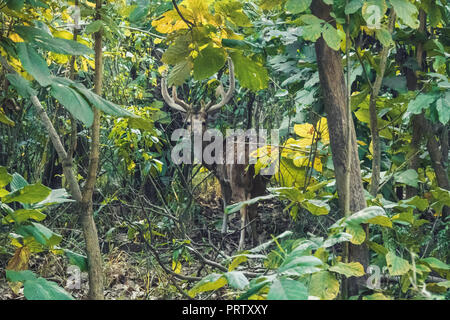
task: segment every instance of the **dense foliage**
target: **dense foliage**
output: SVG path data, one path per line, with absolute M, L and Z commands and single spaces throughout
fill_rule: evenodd
M 450 4 L 445 0 L 186 0 L 180 1 L 156 0 L 0 0 L 0 299 L 20 298 L 32 299 L 117 298 L 140 299 L 267 299 L 271 300 L 344 299 L 382 300 L 389 299 L 450 299 L 450 185 L 449 181 L 450 65 Z M 275 169 L 265 195 L 223 207 L 218 180 L 201 164 L 175 164 L 171 159 L 173 131 L 184 126 L 186 118 L 166 105 L 161 92 L 161 77 L 178 88 L 178 97 L 197 107 L 216 100 L 222 82 L 232 81 L 226 64 L 230 59 L 235 67 L 236 85 L 234 97 L 207 123 L 223 133 L 228 129 L 278 129 L 279 141 L 270 141 L 254 153 L 256 174 L 273 165 Z M 258 203 L 260 243 L 238 252 L 240 208 Z M 363 204 L 353 211 L 358 194 L 350 192 L 355 177 L 361 185 Z M 229 233 L 220 233 L 223 210 L 230 216 Z M 332 111 L 343 105 L 352 117 L 337 118 Z M 350 150 L 355 150 L 358 166 L 350 167 Z M 340 73 L 329 82 L 323 70 Z M 348 154 L 343 164 L 338 152 Z M 357 246 L 364 257 L 353 255 Z M 343 99 L 330 104 L 330 96 Z M 348 133 L 344 142 L 339 132 Z

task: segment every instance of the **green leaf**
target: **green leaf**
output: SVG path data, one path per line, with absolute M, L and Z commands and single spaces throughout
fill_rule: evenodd
M 50 72 L 46 62 L 29 44 L 25 43 L 18 43 L 16 44 L 18 56 L 25 70 L 36 79 L 41 86 L 45 87 L 51 84 L 50 76 Z
M 288 0 L 286 3 L 285 8 L 287 11 L 293 14 L 297 14 L 306 11 L 309 7 L 312 1 L 313 0 Z
M 392 37 L 390 32 L 386 29 L 382 28 L 381 29 L 377 29 L 375 33 L 377 38 L 381 43 L 384 47 L 388 47 L 392 45 L 393 43 Z
M 171 65 L 175 65 L 187 59 L 190 53 L 189 45 L 191 44 L 192 38 L 186 35 L 181 36 L 177 37 L 174 44 L 170 45 L 163 55 L 161 59 L 164 63 Z
M 21 223 L 27 221 L 30 219 L 32 219 L 36 221 L 41 221 L 45 219 L 46 215 L 36 209 L 19 209 L 10 214 L 9 214 L 4 218 L 7 222 L 11 222 L 16 221 L 14 222 Z
M 10 193 L 1 200 L 5 203 L 15 202 L 13 201 L 20 202 L 26 204 L 30 204 L 42 201 L 47 198 L 51 191 L 51 189 L 39 183 L 36 184 L 28 185 L 20 189 Z
M 224 276 L 220 274 L 212 273 L 205 277 L 201 280 L 188 292 L 189 296 L 193 297 L 197 294 L 201 292 L 217 290 L 227 284 L 227 280 Z
M 284 278 L 279 279 L 275 279 L 270 287 L 269 294 L 268 292 L 267 299 L 270 300 L 308 300 L 308 290 L 305 285 L 298 281 L 290 279 Z
M 424 262 L 429 265 L 432 269 L 443 270 L 450 270 L 450 266 L 447 264 L 433 257 L 427 257 L 429 258 L 420 259 L 420 262 Z
M 389 217 L 385 216 L 377 216 L 367 221 L 368 223 L 373 224 L 374 224 L 386 227 L 392 228 L 392 222 Z
M 363 0 L 352 0 L 346 5 L 345 10 L 345 14 L 348 15 L 352 14 L 358 11 L 363 5 Z
M 52 77 L 52 83 L 59 83 L 65 86 L 69 86 L 77 91 L 83 96 L 86 101 L 87 101 L 93 106 L 103 111 L 108 114 L 115 116 L 124 117 L 130 117 L 135 118 L 136 116 L 132 113 L 111 102 L 104 99 L 85 87 L 81 84 L 70 80 L 66 78 Z
M 322 33 L 322 25 L 319 23 L 315 24 L 313 24 L 307 25 L 303 27 L 303 32 L 302 36 L 304 40 L 309 41 L 315 42 L 321 35 Z
M 224 275 L 230 287 L 234 288 L 235 289 L 242 290 L 246 288 L 249 284 L 248 280 L 242 272 L 238 271 L 231 271 L 224 274 Z
M 330 207 L 325 201 L 309 199 L 301 203 L 301 207 L 302 206 L 308 210 L 311 214 L 316 215 L 326 215 L 330 212 Z
M 309 287 L 309 295 L 312 296 L 318 297 L 325 300 L 331 300 L 335 298 L 339 292 L 339 283 L 336 279 L 334 275 L 327 271 L 322 271 L 312 275 Z
M 434 103 L 439 97 L 439 95 L 434 92 L 429 92 L 431 93 L 422 93 L 418 95 L 415 99 L 409 102 L 407 112 L 410 112 L 414 114 L 421 114 L 424 109 L 428 109 L 432 103 Z
M 88 261 L 86 256 L 79 254 L 67 249 L 64 249 L 64 252 L 68 259 L 69 259 L 69 263 L 72 265 L 75 265 L 79 267 L 81 272 L 87 272 L 88 270 Z
M 239 81 L 241 86 L 249 89 L 255 91 L 261 90 L 267 88 L 269 76 L 266 68 L 262 65 L 244 56 L 239 52 L 232 52 L 231 55 L 235 68 L 236 77 Z
M 420 198 L 419 196 L 414 196 L 414 197 L 404 200 L 401 201 L 401 204 L 402 203 L 414 206 L 416 208 L 420 211 L 424 211 L 428 208 L 429 204 L 427 199 Z
M 395 12 L 399 18 L 403 21 L 403 23 L 410 27 L 414 29 L 418 28 L 420 23 L 418 19 L 418 11 L 415 5 L 411 3 L 407 0 L 389 0 L 392 5 L 394 8 Z
M 408 261 L 395 255 L 394 253 L 390 251 L 390 252 L 386 254 L 386 260 L 388 268 L 390 275 L 394 276 L 398 276 L 402 275 L 406 273 L 411 269 L 410 265 Z
M 372 206 L 363 209 L 351 215 L 345 220 L 344 224 L 347 225 L 352 225 L 366 223 L 371 219 L 380 216 L 386 216 L 386 214 L 383 208 L 376 206 Z
M 331 25 L 327 23 L 326 23 L 324 27 L 323 33 L 323 37 L 329 47 L 336 51 L 340 49 L 341 40 L 342 40 L 337 30 Z
M 191 72 L 193 68 L 193 66 L 192 62 L 190 58 L 188 58 L 176 64 L 172 70 L 170 72 L 168 76 L 168 85 L 171 86 L 179 86 L 183 84 L 185 80 L 189 77 Z
M 194 73 L 194 80 L 200 80 L 205 79 L 210 77 L 219 71 L 224 65 L 226 61 L 225 51 L 222 48 L 214 47 L 212 43 L 199 52 L 198 56 L 195 58 L 193 63 L 194 65 L 193 69 Z
M 15 126 L 15 122 L 11 120 L 8 116 L 5 115 L 4 111 L 0 106 L 0 122 L 5 124 L 9 126 Z
M 24 0 L 7 0 L 6 3 L 7 7 L 12 10 L 16 11 L 20 11 L 23 8 L 24 4 Z M 3 4 L 2 5 L 3 7 Z
M 364 295 L 363 300 L 392 300 L 381 293 L 373 293 L 375 294 L 365 296 Z
M 104 27 L 104 24 L 102 20 L 96 20 L 90 23 L 90 24 L 86 26 L 85 32 L 86 34 L 90 34 L 98 32 Z
M 50 33 L 45 31 L 41 29 L 22 25 L 14 27 L 14 31 L 18 33 L 24 40 L 37 46 L 43 50 L 57 53 L 61 54 L 72 55 L 87 55 L 92 54 L 95 52 L 88 47 L 76 41 L 67 39 L 58 38 L 54 38 Z
M 25 281 L 24 286 L 24 295 L 27 300 L 74 300 L 74 298 L 56 283 L 51 281 L 47 281 L 46 279 L 42 278 L 37 278 L 39 279 Z
M 53 189 L 48 197 L 44 200 L 38 203 L 33 206 L 34 208 L 38 208 L 55 204 L 58 204 L 70 202 L 75 202 L 75 200 L 71 199 L 70 200 L 70 196 L 65 189 Z
M 377 29 L 381 27 L 381 21 L 387 10 L 387 6 L 385 0 L 369 0 L 364 2 L 362 8 L 362 15 L 367 24 L 368 27 Z
M 27 98 L 31 96 L 35 96 L 37 94 L 35 90 L 33 89 L 32 88 L 28 80 L 27 80 L 18 74 L 7 74 L 6 77 L 10 83 L 22 97 Z
M 75 90 L 60 83 L 51 83 L 51 91 L 52 96 L 56 99 L 77 119 L 84 123 L 88 128 L 92 125 L 94 117 L 94 113 L 86 100 Z
M 364 230 L 360 225 L 357 224 L 353 225 L 351 224 L 346 227 L 345 232 L 351 235 L 352 237 L 349 241 L 353 244 L 359 245 L 363 243 L 366 238 L 366 234 Z
M 438 99 L 436 103 L 436 109 L 438 113 L 439 120 L 443 125 L 447 125 L 449 123 L 450 119 L 450 91 L 447 91 L 446 93 L 441 96 L 442 97 Z
M 419 177 L 417 172 L 413 169 L 409 169 L 405 171 L 394 175 L 394 179 L 397 183 L 401 183 L 417 188 L 418 186 L 418 179 Z
M 333 266 L 328 269 L 330 271 L 336 272 L 344 275 L 348 278 L 353 276 L 360 277 L 364 275 L 365 275 L 364 269 L 362 265 L 358 262 L 352 262 L 348 263 L 338 262 L 337 264 Z
M 13 176 L 8 173 L 6 168 L 2 166 L 0 166 L 0 188 L 2 188 L 6 186 L 12 181 L 13 177 Z
M 13 178 L 10 184 L 11 190 L 13 192 L 26 186 L 29 185 L 27 181 L 19 174 L 18 173 L 14 173 L 13 176 Z
M 28 225 L 23 225 L 16 229 L 17 233 L 25 237 L 31 236 L 35 238 L 35 240 L 41 244 L 46 246 L 51 247 L 60 243 L 62 239 L 61 235 L 55 233 L 46 227 L 38 223 L 32 222 Z
M 22 283 L 28 280 L 34 280 L 38 278 L 36 276 L 32 271 L 28 270 L 19 271 L 11 270 L 6 270 L 6 277 L 8 281 L 13 282 L 22 282 Z

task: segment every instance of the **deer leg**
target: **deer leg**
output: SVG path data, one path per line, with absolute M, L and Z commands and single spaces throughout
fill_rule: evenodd
M 257 206 L 255 205 L 250 205 L 248 208 L 248 219 L 250 223 L 250 226 L 252 241 L 253 246 L 255 246 L 259 244 L 258 242 L 258 238 L 257 223 L 258 222 L 257 217 L 258 219 L 257 210 Z
M 223 204 L 223 218 L 222 231 L 221 229 L 222 234 L 223 234 L 227 233 L 228 219 L 228 215 L 225 211 L 225 208 L 230 204 L 231 200 L 231 192 L 230 188 L 226 185 L 226 183 L 221 182 L 221 188 Z
M 248 222 L 247 215 L 247 205 L 246 205 L 242 207 L 240 211 L 241 217 L 241 229 L 240 238 L 239 242 L 238 251 L 242 251 L 244 249 L 245 245 L 245 240 L 246 226 L 247 220 Z

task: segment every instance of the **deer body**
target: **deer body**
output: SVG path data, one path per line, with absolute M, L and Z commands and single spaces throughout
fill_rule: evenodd
M 239 147 L 234 135 L 224 138 L 223 145 L 223 155 L 219 163 L 203 164 L 218 180 L 220 184 L 222 197 L 224 208 L 234 202 L 242 202 L 264 194 L 266 189 L 267 179 L 259 174 L 255 176 L 254 165 L 249 164 L 249 158 L 250 148 L 247 142 L 242 155 L 242 146 Z M 163 77 L 161 85 L 161 91 L 164 99 L 169 106 L 186 114 L 187 118 L 188 129 L 192 134 L 203 137 L 206 130 L 207 114 L 217 111 L 229 101 L 233 95 L 235 86 L 234 71 L 234 67 L 231 59 L 228 59 L 229 69 L 229 80 L 230 84 L 228 90 L 225 94 L 221 83 L 217 91 L 222 96 L 222 100 L 218 103 L 213 105 L 212 102 L 205 105 L 202 102 L 202 108 L 195 112 L 191 106 L 178 98 L 175 87 L 172 87 L 172 96 L 169 95 L 165 78 Z M 258 243 L 256 226 L 257 218 L 257 204 L 243 206 L 240 211 L 241 219 L 241 231 L 238 249 L 243 250 L 245 243 L 245 233 L 248 226 L 250 227 L 253 244 Z M 224 211 L 222 230 L 222 234 L 227 232 L 228 216 Z M 233 151 L 229 150 L 231 146 Z M 233 158 L 230 164 L 230 158 Z

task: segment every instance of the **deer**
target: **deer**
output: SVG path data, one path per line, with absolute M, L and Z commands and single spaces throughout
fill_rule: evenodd
M 238 154 L 235 136 L 229 136 L 224 139 L 223 143 L 227 148 L 222 149 L 228 151 L 230 145 L 235 152 L 230 156 L 234 158 L 231 164 L 224 160 L 231 155 L 224 155 L 220 158 L 223 160 L 219 163 L 208 164 L 203 162 L 202 165 L 208 169 L 218 180 L 220 185 L 224 211 L 221 233 L 226 235 L 228 228 L 228 215 L 225 208 L 232 203 L 246 201 L 265 194 L 268 178 L 259 174 L 255 175 L 255 171 L 254 164 L 249 163 L 250 148 L 247 142 L 245 146 L 245 154 Z M 202 100 L 200 103 L 200 108 L 193 108 L 193 103 L 189 104 L 178 97 L 176 86 L 172 86 L 172 95 L 170 95 L 167 85 L 166 75 L 163 75 L 161 82 L 161 93 L 168 106 L 176 110 L 181 112 L 184 116 L 188 131 L 194 135 L 198 135 L 202 137 L 207 129 L 207 125 L 209 120 L 208 116 L 219 111 L 232 99 L 235 89 L 235 81 L 234 66 L 232 60 L 228 57 L 229 77 L 229 87 L 226 93 L 221 81 L 215 93 L 222 98 L 215 104 L 213 100 L 206 104 Z M 257 204 L 244 205 L 240 210 L 240 218 L 241 224 L 238 251 L 243 251 L 245 244 L 245 237 L 246 231 L 249 231 L 254 245 L 258 243 L 258 234 L 256 225 L 258 216 L 257 211 Z

